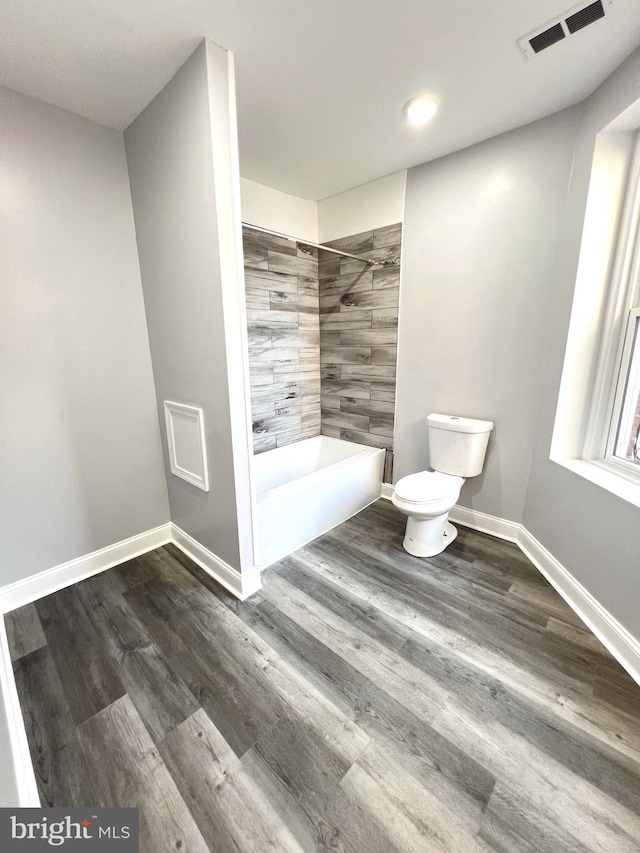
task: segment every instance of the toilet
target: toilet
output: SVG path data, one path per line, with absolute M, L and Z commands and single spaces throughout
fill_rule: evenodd
M 440 553 L 457 537 L 457 530 L 448 519 L 449 512 L 458 500 L 460 490 L 466 479 L 480 474 L 483 467 L 490 434 L 494 424 L 490 421 L 434 413 L 427 416 L 427 427 L 430 464 L 434 470 L 411 474 L 400 479 L 394 487 L 392 502 L 399 510 L 408 516 L 403 546 L 408 553 L 418 557 L 429 557 Z

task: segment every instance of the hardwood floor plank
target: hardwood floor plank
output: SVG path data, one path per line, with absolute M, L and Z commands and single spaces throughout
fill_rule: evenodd
M 461 527 L 456 541 L 439 556 L 420 560 L 401 548 L 406 518 L 382 500 L 264 572 L 262 590 L 244 602 L 237 601 L 174 546 L 158 549 L 9 616 L 19 694 L 43 801 L 51 805 L 140 805 L 144 852 L 178 849 L 225 852 L 423 853 L 496 853 L 640 853 L 640 690 L 515 546 Z
M 460 622 L 466 618 L 470 607 L 475 607 L 479 616 L 504 617 L 506 626 L 521 625 L 542 631 L 548 620 L 549 616 L 522 599 L 507 600 L 504 594 L 504 588 L 493 589 L 474 582 L 467 577 L 460 578 L 446 565 L 439 564 L 432 558 L 416 558 L 392 546 L 386 541 L 377 544 L 368 530 L 361 532 L 337 528 L 316 545 L 326 548 L 328 543 L 334 540 L 340 543 L 340 549 L 343 554 L 359 560 L 358 567 L 363 571 L 377 578 L 395 592 L 425 599 L 425 605 L 434 604 L 443 612 L 454 613 Z M 470 622 L 468 630 L 473 630 L 477 623 L 476 618 Z
M 302 717 L 306 717 L 306 723 L 321 732 L 325 748 L 350 761 L 366 746 L 366 738 L 357 728 L 260 640 L 205 590 L 194 596 L 186 596 L 176 604 L 162 592 L 148 585 L 155 606 L 163 612 L 167 620 L 174 619 L 179 626 L 180 637 L 190 651 L 191 661 L 184 661 L 185 672 L 193 671 L 194 660 L 202 678 L 220 686 L 215 694 L 208 690 L 198 697 L 216 725 L 230 742 L 234 742 L 238 717 L 250 723 L 247 733 L 250 744 L 243 740 L 240 749 L 234 746 L 239 756 L 259 738 L 267 735 L 272 729 L 286 725 L 297 725 Z M 230 696 L 237 709 L 233 715 L 228 714 L 225 699 Z M 166 651 L 177 632 L 160 641 L 161 648 Z
M 142 555 L 142 557 L 130 560 L 113 568 L 108 573 L 113 583 L 118 585 L 122 593 L 152 578 L 152 571 L 144 559 L 146 555 Z
M 368 737 L 321 692 L 317 691 L 311 684 L 255 632 L 228 611 L 204 589 L 180 601 L 182 615 L 181 624 L 193 630 L 194 641 L 197 637 L 213 639 L 218 653 L 229 669 L 234 671 L 242 684 L 251 683 L 257 703 L 268 709 L 276 722 L 273 731 L 263 731 L 259 743 L 273 740 L 276 731 L 303 732 L 305 737 L 314 738 L 322 745 L 317 751 L 318 761 L 325 752 L 325 764 L 344 763 L 349 767 L 367 745 Z
M 516 544 L 466 527 L 456 523 L 458 531 L 458 537 L 447 550 L 451 550 L 452 556 L 460 556 L 469 561 L 474 562 L 480 558 L 500 570 L 509 573 L 514 580 L 524 578 L 533 583 L 539 583 L 541 587 L 547 585 L 547 581 L 537 571 L 528 559 Z
M 213 579 L 214 578 L 191 560 L 173 544 L 164 545 L 166 552 L 193 576 L 198 580 L 200 584 L 206 588 L 221 601 L 223 602 L 228 609 L 236 613 L 243 603 Z
M 546 815 L 545 820 L 556 826 L 558 838 L 564 835 L 575 836 L 595 851 L 625 851 L 637 853 L 640 834 L 640 813 L 631 810 L 574 773 L 570 768 L 539 750 L 524 737 L 488 717 L 480 719 L 461 708 L 449 708 L 433 724 L 435 728 L 486 767 L 499 781 L 500 788 L 518 803 L 521 811 L 535 815 Z
M 571 610 L 567 604 L 548 583 L 542 584 L 539 577 L 527 577 L 514 581 L 508 593 L 508 598 L 517 602 L 525 601 L 532 605 L 536 606 L 550 617 L 553 616 L 569 625 L 584 629 L 585 625 L 579 617 Z
M 499 814 L 495 814 L 492 802 L 485 814 L 478 836 L 478 840 L 484 840 L 491 845 L 491 849 L 501 853 L 539 853 L 538 840 L 531 842 L 517 832 L 512 823 L 516 824 L 522 830 L 522 821 L 507 821 Z
M 159 746 L 160 752 L 211 851 L 222 853 L 233 851 L 263 853 L 302 853 L 302 849 L 292 833 L 264 794 L 247 773 L 242 763 L 215 727 L 204 711 L 199 710 L 164 739 Z
M 29 654 L 21 657 L 14 664 L 14 675 L 19 696 L 41 803 L 45 806 L 83 807 L 97 805 L 92 786 L 69 707 L 49 649 L 44 646 Z
M 569 831 L 561 831 L 556 823 L 549 820 L 545 810 L 533 810 L 529 803 L 512 796 L 509 792 L 497 788 L 489 803 L 486 816 L 480 831 L 480 836 L 492 842 L 496 849 L 517 852 L 523 850 L 538 853 L 558 853 L 558 851 L 571 851 L 571 853 L 591 853 L 598 849 L 581 842 Z
M 90 718 L 78 727 L 78 734 L 91 774 L 99 805 L 106 807 L 138 807 L 140 811 L 140 853 L 153 853 L 178 849 L 183 853 L 208 853 L 208 847 L 186 806 L 172 778 L 128 696 L 124 696 L 108 707 Z
M 525 737 L 530 744 L 566 766 L 573 772 L 640 815 L 640 764 L 633 761 L 622 763 L 618 751 L 572 721 L 559 719 L 552 706 L 534 701 L 509 688 L 496 679 L 488 679 L 484 673 L 463 663 L 444 649 L 422 640 L 407 643 L 401 653 L 417 666 L 423 668 L 444 685 L 448 685 L 458 701 L 468 708 L 469 714 L 477 719 L 501 724 L 515 734 Z
M 321 838 L 325 839 L 326 835 L 321 828 L 327 821 L 326 811 L 327 803 L 337 788 L 341 780 L 349 769 L 350 765 L 333 754 L 326 754 L 321 740 L 313 729 L 300 724 L 288 731 L 278 728 L 269 739 L 257 743 L 253 749 L 313 825 L 317 827 Z
M 30 603 L 8 613 L 4 616 L 11 659 L 15 661 L 46 645 L 47 643 L 34 603 Z
M 218 665 L 216 650 L 202 643 L 201 638 L 194 639 L 183 631 L 165 591 L 151 582 L 129 590 L 125 597 L 163 654 L 172 670 L 178 672 L 194 697 L 205 710 L 237 755 L 241 755 L 255 743 L 261 732 L 272 727 L 276 721 L 265 709 L 255 706 L 234 673 Z
M 76 725 L 80 724 L 124 695 L 126 691 L 111 661 L 105 651 L 80 601 L 77 587 L 69 587 L 39 600 L 35 605 Z
M 271 577 L 269 586 L 263 593 L 287 615 L 340 656 L 348 660 L 358 671 L 376 681 L 379 686 L 409 709 L 414 709 L 425 721 L 430 721 L 446 703 L 446 693 L 435 683 L 422 675 L 420 671 L 403 661 L 401 657 L 372 640 L 361 631 L 338 617 L 293 586 L 288 584 L 274 573 Z
M 547 623 L 546 630 L 553 635 L 560 637 L 599 654 L 609 660 L 610 654 L 598 639 L 585 627 L 581 628 L 570 624 L 551 615 Z
M 360 599 L 334 587 L 307 570 L 297 561 L 295 568 L 286 562 L 278 567 L 278 575 L 319 601 L 338 615 L 355 625 L 373 639 L 379 641 L 389 649 L 397 650 L 412 636 L 412 632 L 401 623 L 388 617 L 372 605 L 364 603 Z
M 283 821 L 304 851 L 321 851 L 321 853 L 356 853 L 353 849 L 345 844 L 341 835 L 341 828 L 331 818 L 325 808 L 319 813 L 305 802 L 299 802 L 289 789 L 287 781 L 279 778 L 253 747 L 241 759 L 243 767 L 247 775 L 262 792 L 273 808 Z
M 465 817 L 469 824 L 477 829 L 482 811 L 487 803 L 495 782 L 494 778 L 443 738 L 427 724 L 297 624 L 265 601 L 256 607 L 255 628 L 259 630 L 259 618 L 263 617 L 263 624 L 269 626 L 269 637 L 279 637 L 295 656 L 297 668 L 319 685 L 321 691 L 356 722 L 358 726 L 406 768 L 429 790 Z
M 193 714 L 200 706 L 181 679 L 170 667 L 133 610 L 118 592 L 118 586 L 112 582 L 112 573 L 105 573 L 85 581 L 78 586 L 78 593 L 93 626 L 107 652 L 117 667 L 119 676 L 154 741 L 158 742 L 169 732 Z
M 403 849 L 394 843 L 392 829 L 385 826 L 385 820 L 379 820 L 380 816 L 373 815 L 357 796 L 353 795 L 348 787 L 354 771 L 350 771 L 338 790 L 326 805 L 327 825 L 332 828 L 332 835 L 325 831 L 325 837 L 328 842 L 326 849 L 331 851 L 334 845 L 341 844 L 343 849 L 351 850 L 355 853 L 399 853 Z
M 604 662 L 597 668 L 593 694 L 594 698 L 618 712 L 628 715 L 633 719 L 640 719 L 640 685 L 636 684 L 617 662 L 610 659 L 606 663 Z
M 475 837 L 461 821 L 438 800 L 430 796 L 409 773 L 380 750 L 372 746 L 356 763 L 341 783 L 342 789 L 358 801 L 369 814 L 370 820 L 378 825 L 380 833 L 387 836 L 390 850 L 423 852 L 428 851 L 442 851 L 448 853 L 472 853 L 479 849 Z
M 520 637 L 514 650 L 507 629 L 507 637 L 494 636 L 492 629 L 503 631 L 504 619 L 480 632 L 464 609 L 452 610 L 440 604 L 436 593 L 432 596 L 422 596 L 409 590 L 395 590 L 384 576 L 385 563 L 372 573 L 371 562 L 354 560 L 348 551 L 348 559 L 340 558 L 343 548 L 336 550 L 328 536 L 311 543 L 289 559 L 311 569 L 339 588 L 347 590 L 422 635 L 438 639 L 438 642 L 455 649 L 457 654 L 476 663 L 487 671 L 526 692 L 543 694 L 555 698 L 559 690 L 588 693 L 592 686 L 586 686 L 577 671 L 578 678 L 560 679 L 555 671 L 537 665 L 529 643 Z M 536 668 L 531 673 L 530 664 Z
M 348 717 L 353 719 L 353 703 L 325 673 L 325 667 L 317 665 L 313 655 L 309 659 L 308 644 L 317 644 L 321 657 L 332 654 L 326 647 L 319 643 L 306 631 L 275 608 L 270 602 L 261 599 L 257 601 L 245 601 L 238 613 L 239 617 L 273 649 L 337 708 Z
M 145 554 L 138 558 L 150 574 L 154 583 L 170 590 L 173 597 L 177 599 L 198 588 L 200 584 L 193 574 L 185 569 L 181 559 L 177 559 L 177 555 L 184 557 L 178 548 L 170 552 L 165 546 Z

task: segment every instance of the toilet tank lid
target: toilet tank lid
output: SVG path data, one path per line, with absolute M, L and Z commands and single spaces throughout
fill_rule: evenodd
M 465 433 L 479 433 L 490 432 L 495 424 L 491 421 L 433 413 L 427 416 L 428 426 L 434 428 Z

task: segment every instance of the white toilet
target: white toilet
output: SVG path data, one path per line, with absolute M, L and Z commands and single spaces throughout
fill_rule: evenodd
M 415 556 L 428 557 L 441 553 L 457 536 L 457 529 L 448 520 L 448 514 L 457 501 L 462 486 L 466 478 L 479 475 L 482 470 L 490 434 L 494 422 L 433 413 L 427 417 L 430 465 L 436 470 L 416 473 L 401 478 L 395 486 L 392 498 L 392 503 L 408 517 L 403 546 L 406 551 Z

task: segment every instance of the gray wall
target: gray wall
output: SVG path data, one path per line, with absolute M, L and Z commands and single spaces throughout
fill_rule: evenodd
M 480 511 L 519 522 L 522 518 L 541 391 L 540 383 L 546 356 L 546 332 L 549 314 L 555 311 L 554 275 L 580 109 L 576 107 L 433 162 L 409 170 L 407 178 L 400 301 L 394 480 L 428 466 L 426 416 L 432 411 L 493 420 L 495 424 L 483 474 L 466 482 L 459 502 Z
M 228 136 L 229 104 L 223 102 L 228 89 L 226 52 L 204 42 L 125 133 L 138 246 L 161 429 L 164 433 L 163 400 L 172 400 L 204 409 L 210 488 L 207 493 L 171 474 L 163 440 L 172 521 L 232 567 L 240 569 L 253 563 L 250 526 L 249 463 L 249 411 L 238 413 L 231 408 L 228 374 L 243 358 L 246 336 L 243 317 L 237 328 L 225 329 L 225 277 L 220 254 L 230 246 L 218 237 L 225 222 L 216 190 L 225 187 L 230 174 L 216 171 L 214 160 L 227 156 L 220 146 Z M 232 282 L 236 298 L 241 298 L 241 260 L 238 254 L 238 279 Z M 238 438 L 245 438 L 244 459 L 239 459 L 231 424 Z M 238 484 L 236 464 L 245 464 L 246 480 Z M 237 359 L 229 358 L 229 346 L 237 347 Z M 240 228 L 238 175 L 238 233 Z
M 122 134 L 12 91 L 0 87 L 2 175 L 0 198 L 0 257 L 3 263 L 0 290 L 0 425 L 0 585 L 26 577 L 167 522 L 169 517 L 147 335 Z
M 551 436 L 566 343 L 596 133 L 640 96 L 640 50 L 637 50 L 594 94 L 584 105 L 583 121 L 579 134 L 568 202 L 560 234 L 559 261 L 552 283 L 554 295 L 553 309 L 549 314 L 548 337 L 548 357 L 543 376 L 541 404 L 523 520 L 525 525 L 553 554 L 635 637 L 640 638 L 640 612 L 638 605 L 640 586 L 640 510 L 634 506 L 549 460 Z

